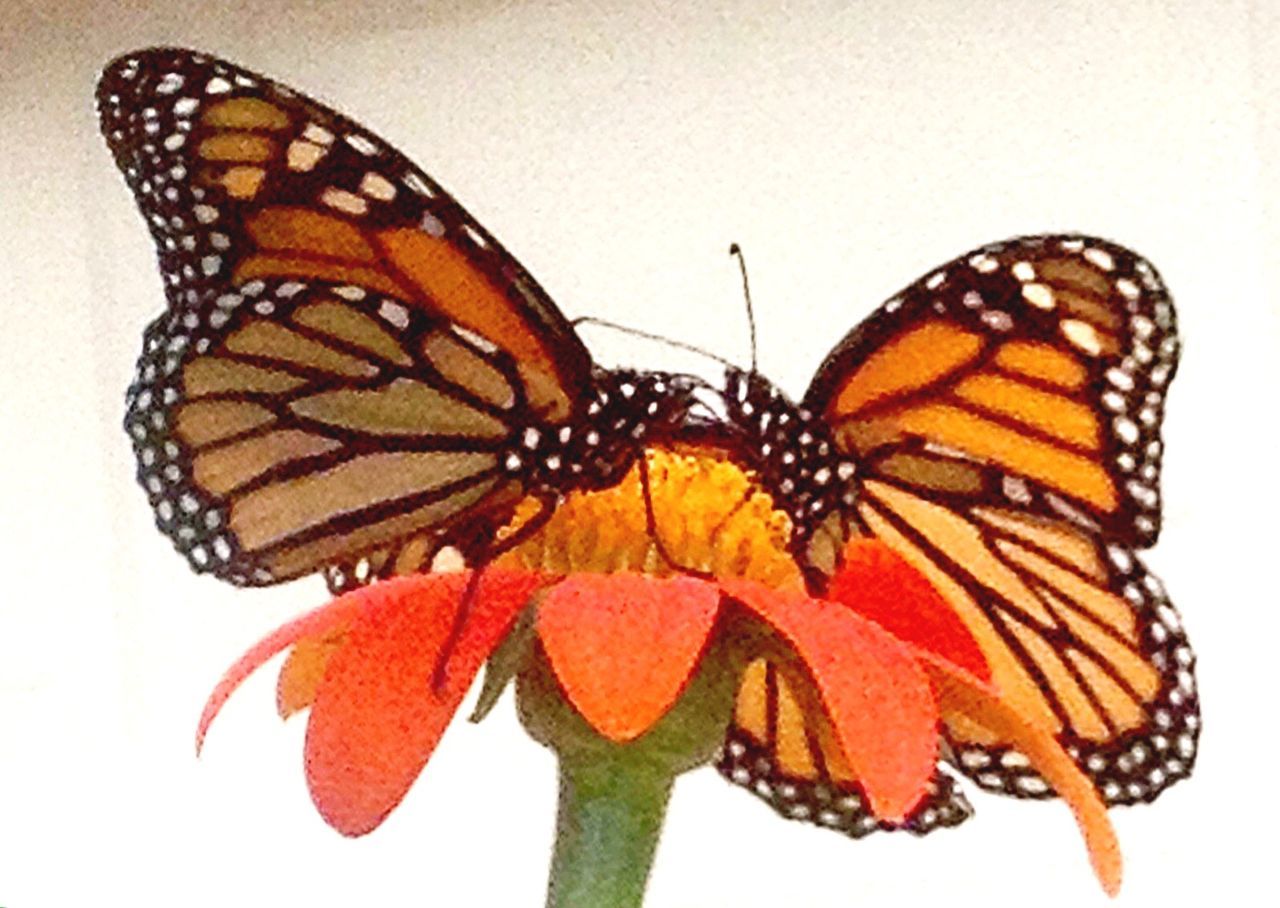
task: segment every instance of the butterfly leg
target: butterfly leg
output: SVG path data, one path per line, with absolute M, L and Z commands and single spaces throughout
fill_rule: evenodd
M 641 456 L 638 460 L 638 466 L 642 493 L 645 505 L 647 534 L 652 541 L 659 556 L 669 567 L 678 572 L 698 578 L 710 580 L 715 578 L 710 572 L 679 564 L 668 551 L 658 529 L 656 517 L 653 506 L 651 482 L 647 458 Z
M 506 552 L 517 547 L 541 530 L 553 514 L 557 501 L 556 497 L 549 494 L 538 499 L 539 511 L 505 538 L 496 539 L 491 527 L 486 526 L 486 531 L 475 533 L 474 543 L 465 547 L 463 551 L 466 563 L 475 565 L 464 591 L 447 638 L 432 676 L 432 687 L 436 690 L 442 688 L 446 680 L 446 667 L 450 657 L 462 634 L 478 593 L 482 576 L 489 564 Z

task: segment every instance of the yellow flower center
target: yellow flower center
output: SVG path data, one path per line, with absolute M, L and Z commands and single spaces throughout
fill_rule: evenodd
M 788 549 L 792 522 L 760 488 L 753 475 L 712 449 L 654 450 L 645 450 L 654 533 L 650 529 L 639 463 L 616 486 L 603 491 L 569 493 L 543 528 L 499 559 L 496 564 L 555 573 L 635 571 L 658 577 L 690 570 L 723 578 L 746 578 L 777 588 L 803 588 L 802 576 Z M 533 498 L 524 500 L 500 536 L 507 535 L 537 515 L 541 506 Z

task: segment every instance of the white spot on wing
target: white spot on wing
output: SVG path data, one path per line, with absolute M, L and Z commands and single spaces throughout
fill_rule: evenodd
M 408 327 L 409 319 L 408 311 L 404 306 L 386 299 L 381 305 L 379 309 L 379 314 L 387 321 L 396 327 L 402 330 Z
M 1039 283 L 1028 283 L 1022 287 L 1022 295 L 1027 302 L 1036 307 L 1046 311 L 1051 310 L 1055 307 L 1056 303 L 1052 290 L 1047 285 Z
M 422 217 L 420 224 L 422 230 L 431 236 L 438 238 L 443 236 L 445 232 L 444 224 L 436 217 L 429 213 L 425 213 Z
M 304 139 L 320 145 L 328 145 L 332 143 L 334 139 L 333 133 L 317 124 L 313 123 L 309 123 L 302 133 Z
M 371 171 L 365 174 L 360 184 L 360 191 L 365 195 L 380 201 L 389 202 L 395 198 L 397 188 L 381 174 Z
M 379 150 L 377 145 L 365 136 L 357 134 L 349 134 L 343 137 L 348 144 L 359 153 L 368 156 L 372 156 L 377 154 Z
M 1115 265 L 1114 258 L 1107 251 L 1095 247 L 1091 247 L 1084 250 L 1083 255 L 1085 259 L 1099 268 L 1106 271 L 1110 271 L 1114 269 Z
M 332 208 L 354 215 L 365 215 L 368 210 L 368 202 L 363 198 L 347 191 L 333 187 L 328 187 L 320 194 L 320 201 Z
M 165 95 L 172 94 L 179 90 L 184 83 L 184 78 L 181 74 L 175 73 L 166 73 L 157 84 L 155 91 L 159 94 Z
M 1063 335 L 1075 346 L 1088 354 L 1096 356 L 1102 351 L 1101 340 L 1094 326 L 1084 321 L 1076 319 L 1064 319 L 1060 326 Z

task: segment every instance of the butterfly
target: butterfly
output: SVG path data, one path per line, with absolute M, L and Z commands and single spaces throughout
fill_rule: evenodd
M 1177 612 L 1136 552 L 1155 543 L 1160 529 L 1161 424 L 1166 390 L 1178 364 L 1175 311 L 1160 276 L 1148 262 L 1121 246 L 1086 236 L 1030 236 L 977 248 L 929 273 L 889 300 L 834 348 L 797 404 L 754 371 L 728 370 L 725 399 L 733 447 L 793 522 L 791 546 L 817 592 L 823 590 L 850 538 L 880 539 L 930 580 L 976 639 L 999 687 L 1030 715 L 1048 724 L 1109 805 L 1148 802 L 1193 770 L 1200 726 L 1193 656 Z M 780 813 L 860 836 L 887 826 L 869 814 L 853 774 L 801 706 L 795 684 L 775 665 L 761 659 L 746 672 L 718 769 L 728 778 L 760 795 Z M 946 762 L 987 790 L 1029 799 L 1054 796 L 1023 754 L 965 715 L 943 715 Z M 919 834 L 964 821 L 973 809 L 941 766 L 929 792 L 904 827 Z M 912 622 L 910 604 L 894 603 L 875 617 L 891 630 Z
M 335 591 L 377 576 L 423 570 L 446 545 L 479 562 L 496 554 L 495 531 L 529 495 L 541 502 L 541 511 L 500 543 L 508 548 L 535 531 L 567 491 L 612 486 L 635 464 L 645 444 L 684 423 L 698 382 L 684 376 L 600 368 L 545 291 L 447 192 L 382 139 L 301 93 L 226 62 L 188 50 L 161 48 L 127 54 L 107 66 L 97 90 L 101 129 L 154 238 L 169 305 L 146 330 L 136 377 L 128 392 L 125 424 L 158 525 L 195 569 L 240 585 L 266 585 L 323 570 Z

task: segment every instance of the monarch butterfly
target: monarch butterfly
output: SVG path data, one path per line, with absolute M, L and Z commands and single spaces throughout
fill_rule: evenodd
M 362 578 L 422 569 L 446 543 L 478 561 L 494 553 L 494 532 L 527 495 L 541 500 L 543 520 L 567 490 L 608 487 L 625 475 L 647 442 L 685 422 L 697 382 L 684 376 L 597 368 L 569 323 L 529 274 L 442 188 L 381 139 L 331 109 L 259 75 L 186 49 L 153 49 L 125 55 L 107 66 L 96 92 L 102 131 L 152 232 L 169 306 L 147 329 L 136 377 L 128 392 L 126 426 L 158 525 L 197 570 L 243 585 L 268 585 L 322 569 L 336 590 Z M 536 517 L 501 543 L 510 547 L 538 526 Z
M 1165 392 L 1178 364 L 1175 310 L 1153 266 L 1123 247 L 1084 236 L 1030 236 L 978 248 L 946 264 L 897 294 L 840 342 L 822 364 L 799 405 L 753 371 L 729 370 L 725 400 L 736 447 L 793 522 L 792 549 L 818 590 L 834 571 L 844 542 L 859 535 L 880 539 L 930 579 L 971 631 L 1002 690 L 1051 727 L 1109 805 L 1150 801 L 1193 769 L 1200 729 L 1193 656 L 1177 613 L 1135 552 L 1154 544 L 1160 528 L 1160 428 Z M 745 676 L 719 768 L 731 780 L 758 793 L 781 813 L 860 836 L 883 827 L 865 809 L 856 781 L 797 705 L 795 693 L 778 667 L 761 660 Z M 1055 794 L 1022 754 L 964 715 L 944 716 L 950 763 L 985 789 L 1028 799 Z M 963 821 L 972 809 L 942 769 L 932 789 L 905 827 L 918 834 Z M 890 629 L 911 623 L 910 608 L 886 603 L 875 617 Z

